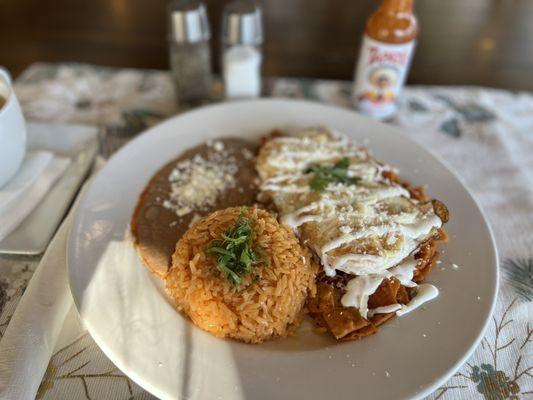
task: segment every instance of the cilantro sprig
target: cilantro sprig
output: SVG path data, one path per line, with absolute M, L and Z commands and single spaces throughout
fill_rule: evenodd
M 350 161 L 346 156 L 331 166 L 317 164 L 313 164 L 304 172 L 309 173 L 315 173 L 310 183 L 311 189 L 315 191 L 322 191 L 331 183 L 341 183 L 347 185 L 355 185 L 360 182 L 361 178 L 359 177 L 352 177 L 348 176 L 348 168 L 350 164 Z
M 254 266 L 268 264 L 263 250 L 257 245 L 253 227 L 254 220 L 246 217 L 243 210 L 235 225 L 222 234 L 222 238 L 211 242 L 210 246 L 206 252 L 212 254 L 216 257 L 216 265 L 219 271 L 223 274 L 227 281 L 239 290 L 242 284 L 242 279 L 247 275 L 251 273 Z M 255 275 L 254 281 L 258 280 L 259 276 Z

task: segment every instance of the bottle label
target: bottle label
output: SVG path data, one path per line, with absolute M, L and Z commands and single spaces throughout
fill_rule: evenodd
M 415 40 L 407 43 L 397 44 L 390 44 L 377 41 L 365 35 L 363 41 L 355 76 L 353 92 L 354 104 L 365 114 L 379 120 L 393 116 L 397 109 L 397 100 L 407 75 L 415 44 Z

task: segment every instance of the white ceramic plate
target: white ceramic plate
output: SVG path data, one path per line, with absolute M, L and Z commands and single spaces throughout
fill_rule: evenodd
M 439 160 L 396 129 L 368 120 L 351 111 L 308 102 L 285 100 L 260 100 L 214 105 L 175 117 L 149 130 L 121 149 L 95 178 L 78 208 L 69 240 L 68 255 L 71 289 L 81 317 L 97 343 L 114 363 L 140 385 L 158 397 L 166 399 L 323 399 L 327 398 L 398 399 L 422 397 L 436 389 L 466 360 L 480 340 L 494 306 L 498 280 L 496 251 L 489 227 L 479 208 L 465 187 Z M 417 184 L 429 184 L 428 194 L 443 201 L 450 208 L 451 220 L 446 227 L 451 240 L 445 247 L 445 257 L 428 278 L 441 290 L 440 296 L 424 308 L 385 324 L 378 334 L 360 341 L 336 343 L 325 336 L 315 335 L 306 323 L 297 337 L 258 345 L 250 345 L 218 339 L 200 330 L 173 309 L 158 283 L 143 267 L 132 246 L 127 233 L 131 215 L 139 195 L 152 175 L 163 165 L 185 150 L 210 138 L 223 136 L 256 137 L 274 128 L 295 128 L 317 125 L 329 126 L 359 140 L 366 139 L 377 157 L 399 168 L 402 176 Z M 450 267 L 452 262 L 460 266 L 457 270 Z

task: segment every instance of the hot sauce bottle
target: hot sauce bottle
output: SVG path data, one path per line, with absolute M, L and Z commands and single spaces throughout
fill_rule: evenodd
M 361 112 L 377 120 L 385 120 L 390 118 L 397 112 L 397 100 L 407 76 L 416 41 L 418 31 L 417 20 L 413 12 L 413 0 L 383 0 L 381 6 L 368 18 L 355 74 L 353 92 L 353 103 Z

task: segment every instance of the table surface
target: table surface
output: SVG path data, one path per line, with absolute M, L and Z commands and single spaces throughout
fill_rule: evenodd
M 454 377 L 428 398 L 483 398 L 490 400 L 533 398 L 533 304 L 533 155 L 533 95 L 472 87 L 408 87 L 402 96 L 399 114 L 392 123 L 404 128 L 412 137 L 443 157 L 468 185 L 483 208 L 494 230 L 502 268 L 500 292 L 494 317 L 481 344 L 470 359 Z M 114 69 L 81 64 L 34 64 L 17 80 L 15 88 L 27 120 L 38 121 L 84 123 L 99 127 L 100 153 L 105 159 L 135 135 L 163 119 L 176 114 L 169 74 L 163 71 Z M 57 350 L 50 362 L 37 398 L 50 399 L 148 399 L 153 397 L 120 372 L 99 349 L 90 336 L 86 333 Z M 0 256 L 0 338 L 3 333 L 41 257 Z M 265 81 L 266 95 L 311 99 L 350 108 L 350 82 L 280 78 Z M 214 92 L 221 92 L 217 85 Z

